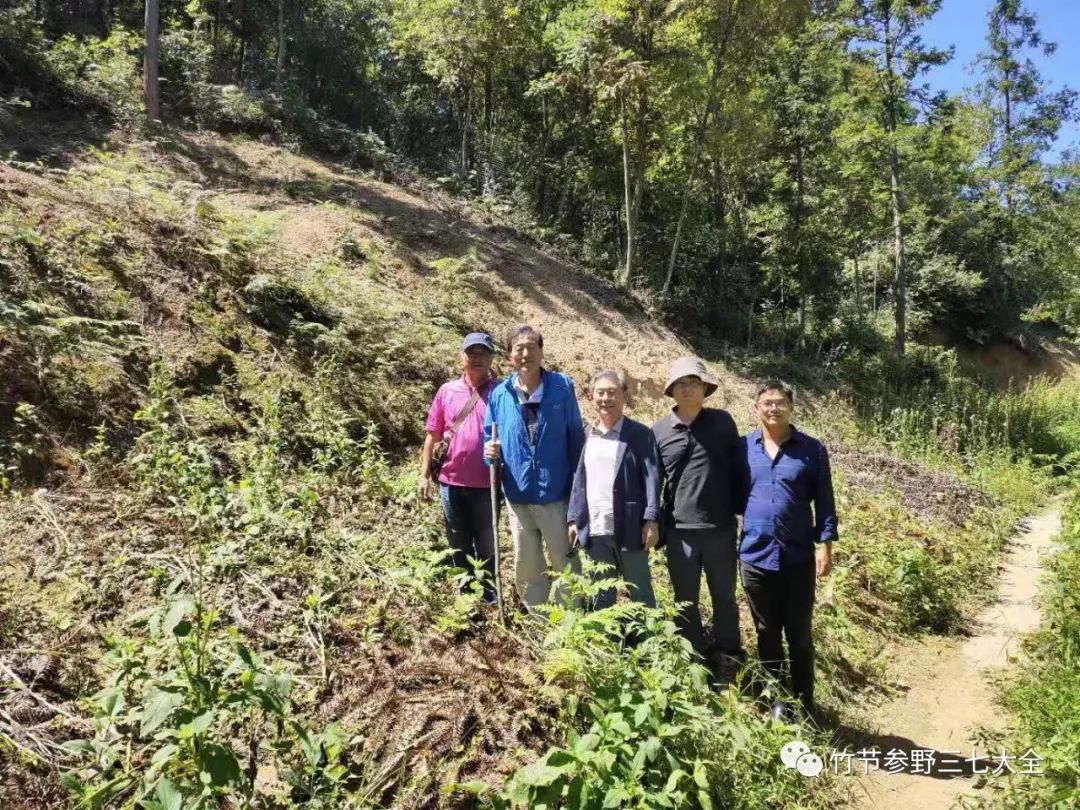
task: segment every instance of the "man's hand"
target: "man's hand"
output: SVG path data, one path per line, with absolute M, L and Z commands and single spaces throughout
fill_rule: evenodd
M 643 523 L 642 530 L 642 542 L 646 551 L 650 551 L 657 547 L 659 540 L 658 522 L 649 520 Z
M 501 443 L 497 440 L 494 439 L 487 442 L 484 447 L 484 454 L 486 459 L 491 462 L 495 462 L 499 460 L 501 451 Z
M 831 542 L 825 542 L 817 544 L 815 555 L 816 573 L 818 577 L 826 577 L 831 570 L 832 548 Z
M 573 523 L 568 524 L 568 542 L 570 550 L 576 549 L 578 545 L 578 527 Z
M 434 481 L 428 476 L 422 476 L 419 481 L 418 488 L 418 493 L 420 498 L 425 501 L 434 499 L 436 487 L 435 488 Z

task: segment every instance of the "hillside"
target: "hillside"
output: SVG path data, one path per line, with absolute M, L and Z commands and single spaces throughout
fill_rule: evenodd
M 0 166 L 0 441 L 4 464 L 0 641 L 7 685 L 0 694 L 0 802 L 5 807 L 60 808 L 75 794 L 92 807 L 137 794 L 138 781 L 167 773 L 170 785 L 196 785 L 199 771 L 221 775 L 196 806 L 235 806 L 243 795 L 268 807 L 470 807 L 466 781 L 496 786 L 560 740 L 577 715 L 566 700 L 590 681 L 586 657 L 554 659 L 540 629 L 517 620 L 505 631 L 490 617 L 475 623 L 476 600 L 458 596 L 438 557 L 443 544 L 437 511 L 414 500 L 415 457 L 427 401 L 453 370 L 461 333 L 529 322 L 543 331 L 549 363 L 582 381 L 598 366 L 623 366 L 633 382 L 633 413 L 646 421 L 664 408 L 661 387 L 669 360 L 696 347 L 555 249 L 405 172 L 364 171 L 260 141 L 168 129 L 145 141 L 113 131 L 102 146 L 62 149 L 40 164 L 17 157 Z M 834 586 L 819 613 L 824 700 L 833 726 L 808 733 L 838 740 L 868 719 L 850 697 L 883 692 L 892 679 L 882 651 L 924 632 L 956 634 L 994 583 L 995 557 L 1019 514 L 1039 499 L 1047 480 L 1027 463 L 1002 462 L 978 482 L 947 460 L 932 466 L 888 455 L 880 438 L 860 431 L 854 411 L 823 389 L 807 419 L 834 440 L 845 538 Z M 848 789 L 834 780 L 811 786 L 778 765 L 774 752 L 788 731 L 766 724 L 735 690 L 725 694 L 724 734 L 744 740 L 706 766 L 717 799 L 742 807 L 835 804 Z M 709 356 L 724 385 L 716 400 L 746 423 L 750 378 Z M 178 807 L 157 785 L 154 807 Z

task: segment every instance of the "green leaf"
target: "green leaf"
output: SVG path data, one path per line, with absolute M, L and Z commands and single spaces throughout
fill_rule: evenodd
M 215 710 L 211 709 L 201 714 L 182 727 L 180 731 L 181 737 L 186 739 L 192 737 L 202 734 L 210 728 L 214 721 L 216 716 Z
M 60 747 L 65 750 L 75 754 L 82 754 L 86 755 L 93 754 L 95 750 L 92 741 L 83 739 L 76 739 L 62 743 Z
M 650 737 L 643 743 L 642 748 L 649 762 L 653 762 L 661 751 L 662 743 L 658 737 Z
M 240 767 L 234 752 L 227 746 L 216 743 L 209 743 L 203 746 L 200 762 L 201 778 L 204 783 L 216 787 L 223 787 L 233 785 L 240 781 Z
M 154 690 L 143 704 L 140 731 L 140 736 L 147 736 L 164 724 L 175 710 L 184 704 L 184 694 L 162 690 Z
M 595 750 L 598 746 L 600 742 L 600 736 L 596 734 L 590 733 L 580 737 L 573 749 L 579 754 Z
M 107 717 L 112 718 L 118 716 L 125 704 L 125 699 L 122 690 L 116 687 L 112 687 L 101 691 L 95 694 L 92 699 L 95 704 L 100 707 L 103 712 Z
M 158 750 L 153 756 L 150 763 L 154 767 L 161 767 L 166 763 L 179 751 L 179 747 L 173 743 L 167 743 Z
M 634 715 L 634 725 L 641 727 L 646 721 L 650 714 L 650 707 L 648 703 L 643 703 L 636 708 Z
M 697 795 L 698 797 L 698 802 L 703 810 L 713 810 L 713 805 L 712 800 L 706 790 L 699 790 Z
M 155 792 L 155 797 L 162 810 L 182 810 L 183 804 L 183 796 L 173 783 L 169 779 L 162 777 L 158 782 Z
M 704 764 L 701 760 L 696 760 L 694 763 L 693 778 L 696 784 L 700 788 L 708 788 L 708 783 L 707 776 Z
M 73 773 L 69 771 L 61 774 L 61 783 L 72 793 L 76 796 L 81 797 L 85 794 L 85 787 Z
M 185 635 L 190 632 L 191 626 L 190 622 L 183 621 L 187 615 L 194 611 L 195 606 L 192 600 L 185 598 L 174 601 L 169 607 L 165 615 L 162 626 L 162 630 L 167 633 L 174 633 L 177 635 Z M 182 623 L 186 625 L 185 632 L 176 632 L 178 628 Z
M 602 806 L 606 809 L 621 807 L 631 796 L 625 788 L 619 786 L 611 788 L 607 791 Z
M 295 723 L 294 728 L 302 750 L 308 762 L 311 766 L 318 766 L 322 758 L 321 747 L 318 740 L 311 735 L 307 730 Z
M 678 786 L 683 777 L 689 776 L 686 772 L 680 768 L 676 768 L 670 775 L 665 786 L 665 792 L 669 793 L 675 790 Z

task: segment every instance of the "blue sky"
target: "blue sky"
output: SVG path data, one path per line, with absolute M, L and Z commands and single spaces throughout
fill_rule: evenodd
M 976 83 L 980 78 L 973 70 L 972 62 L 985 45 L 987 14 L 993 0 L 944 0 L 942 8 L 923 28 L 923 39 L 926 44 L 938 47 L 955 46 L 954 57 L 949 63 L 931 70 L 926 79 L 933 89 L 957 92 Z M 1025 7 L 1037 16 L 1039 29 L 1045 40 L 1057 43 L 1057 49 L 1052 56 L 1032 55 L 1034 62 L 1053 90 L 1069 86 L 1080 91 L 1080 0 L 1024 0 Z M 1054 149 L 1056 155 L 1069 146 L 1080 151 L 1080 124 L 1074 121 L 1063 126 Z

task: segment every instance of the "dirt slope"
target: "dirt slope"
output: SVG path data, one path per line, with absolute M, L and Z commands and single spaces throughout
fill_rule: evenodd
M 276 214 L 274 240 L 288 249 L 298 264 L 315 256 L 334 255 L 345 240 L 371 244 L 395 256 L 381 282 L 405 297 L 423 296 L 441 260 L 450 266 L 445 273 L 461 311 L 445 313 L 452 320 L 462 318 L 477 328 L 487 328 L 499 339 L 514 324 L 530 323 L 544 332 L 546 353 L 551 363 L 583 382 L 593 369 L 614 365 L 626 370 L 646 412 L 661 409 L 662 385 L 670 359 L 693 350 L 673 332 L 653 320 L 609 284 L 581 271 L 568 256 L 495 222 L 487 213 L 473 211 L 461 201 L 407 178 L 396 178 L 406 185 L 390 183 L 254 141 L 227 143 L 212 134 L 187 137 L 184 154 L 172 158 L 202 189 L 193 189 L 202 199 L 236 213 Z M 729 404 L 746 395 L 747 381 L 721 367 L 714 369 L 725 385 L 715 402 Z

